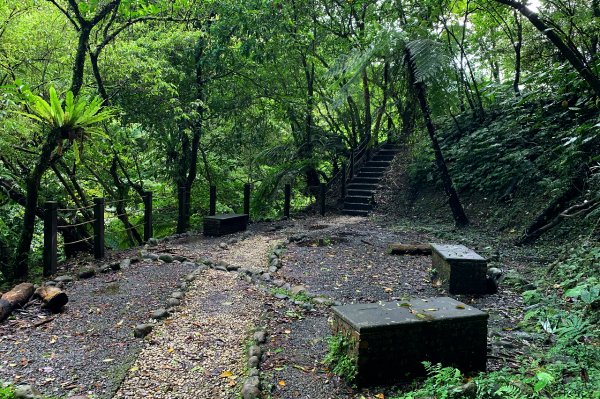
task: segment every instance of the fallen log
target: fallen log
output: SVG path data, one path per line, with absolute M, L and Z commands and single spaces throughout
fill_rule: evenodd
M 35 295 L 39 297 L 44 303 L 43 307 L 49 310 L 54 313 L 60 311 L 68 301 L 68 297 L 66 293 L 60 289 L 54 286 L 42 286 L 35 291 Z
M 7 318 L 16 307 L 24 305 L 30 299 L 34 292 L 34 288 L 33 284 L 27 283 L 21 283 L 8 292 L 2 295 L 0 299 L 0 322 Z
M 395 255 L 431 255 L 432 251 L 430 244 L 407 244 L 393 243 L 388 245 L 388 253 Z

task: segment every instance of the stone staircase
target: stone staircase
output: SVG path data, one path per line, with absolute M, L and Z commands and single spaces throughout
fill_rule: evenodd
M 374 206 L 374 194 L 378 187 L 379 182 L 384 173 L 390 165 L 392 160 L 398 152 L 399 148 L 392 144 L 384 144 L 374 155 L 372 158 L 360 167 L 357 174 L 348 182 L 346 195 L 344 199 L 343 213 L 348 215 L 363 216 L 367 216 Z

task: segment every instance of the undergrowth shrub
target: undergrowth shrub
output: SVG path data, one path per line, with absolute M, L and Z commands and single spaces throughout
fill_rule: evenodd
M 352 382 L 355 378 L 357 373 L 357 361 L 356 357 L 352 355 L 352 350 L 355 346 L 355 342 L 348 337 L 342 334 L 337 334 L 328 338 L 328 352 L 324 359 L 324 363 L 331 368 L 331 371 L 348 382 Z

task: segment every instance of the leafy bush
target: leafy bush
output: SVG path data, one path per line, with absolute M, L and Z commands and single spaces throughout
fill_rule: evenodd
M 352 351 L 355 346 L 355 342 L 342 334 L 338 334 L 328 338 L 328 352 L 324 360 L 324 363 L 332 368 L 332 372 L 348 382 L 352 382 L 356 376 L 357 372 L 357 361 L 356 356 L 352 355 Z
M 0 399 L 11 399 L 15 398 L 13 389 L 9 386 L 5 387 L 1 387 L 0 385 Z

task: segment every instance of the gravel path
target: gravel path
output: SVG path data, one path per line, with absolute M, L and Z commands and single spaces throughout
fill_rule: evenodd
M 177 313 L 152 332 L 135 364 L 130 370 L 115 398 L 195 398 L 199 399 L 218 398 L 237 398 L 241 389 L 237 385 L 244 375 L 245 371 L 244 346 L 251 331 L 260 321 L 262 298 L 260 293 L 252 286 L 238 278 L 236 274 L 209 269 L 201 274 L 190 288 L 181 312 Z
M 145 339 L 132 338 L 132 326 L 149 320 L 150 312 L 162 306 L 183 277 L 196 267 L 185 263 L 140 262 L 120 272 L 75 282 L 67 288 L 71 301 L 65 312 L 37 328 L 32 325 L 49 317 L 33 307 L 17 314 L 17 319 L 0 324 L 0 379 L 33 384 L 48 395 L 85 394 L 100 398 L 238 398 L 247 372 L 246 347 L 254 327 L 265 326 L 269 335 L 261 365 L 264 398 L 354 399 L 392 393 L 390 388 L 356 390 L 332 375 L 321 362 L 325 356 L 331 310 L 325 303 L 308 306 L 285 297 L 273 286 L 302 287 L 313 294 L 330 298 L 338 303 L 386 301 L 403 298 L 448 295 L 431 285 L 429 276 L 430 256 L 391 256 L 386 253 L 387 244 L 394 242 L 410 243 L 440 241 L 427 233 L 415 233 L 413 229 L 386 226 L 371 219 L 341 216 L 323 218 L 308 218 L 251 225 L 249 232 L 220 238 L 207 238 L 195 235 L 162 241 L 152 252 L 184 256 L 197 261 L 208 259 L 219 268 L 244 269 L 257 276 L 269 269 L 268 256 L 279 243 L 291 241 L 281 258 L 283 266 L 271 274 L 270 282 L 250 282 L 236 271 L 205 270 L 190 284 L 182 303 L 170 317 L 157 325 Z M 463 297 L 458 299 L 490 312 L 490 354 L 489 369 L 495 369 L 508 363 L 502 361 L 526 344 L 526 340 L 508 332 L 520 315 L 519 295 L 503 287 L 498 294 L 477 298 Z M 510 260 L 510 267 L 522 267 L 518 261 Z
M 194 269 L 179 263 L 166 264 L 158 261 L 137 263 L 118 273 L 103 275 L 69 284 L 65 289 L 69 296 L 69 302 L 63 313 L 52 316 L 40 311 L 37 305 L 16 313 L 16 318 L 0 324 L 0 379 L 33 385 L 46 394 L 59 395 L 88 393 L 109 398 L 118 387 L 125 372 L 141 348 L 142 342 L 132 336 L 132 326 L 149 320 L 150 311 L 164 305 L 164 301 L 180 278 Z M 50 321 L 36 328 L 35 323 Z

